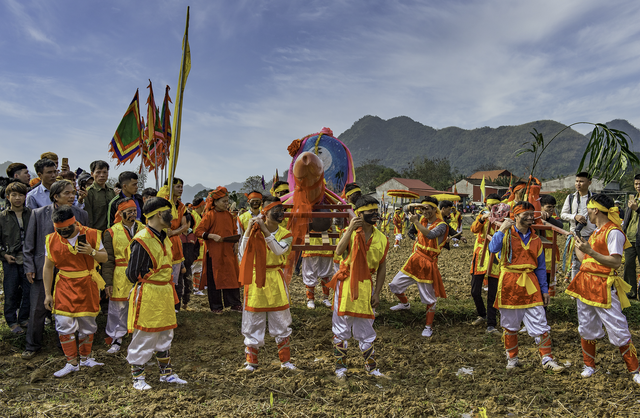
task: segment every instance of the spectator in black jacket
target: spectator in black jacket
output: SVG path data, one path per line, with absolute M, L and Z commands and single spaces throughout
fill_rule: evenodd
M 142 212 L 143 202 L 142 196 L 138 194 L 138 176 L 135 172 L 129 171 L 125 171 L 120 174 L 118 178 L 118 183 L 121 190 L 109 203 L 108 216 L 108 227 L 111 227 L 114 223 L 115 216 L 117 211 L 117 202 L 121 199 L 126 197 L 128 198 L 132 198 L 136 205 L 137 211 L 136 219 L 144 224 L 145 222 L 145 218 Z

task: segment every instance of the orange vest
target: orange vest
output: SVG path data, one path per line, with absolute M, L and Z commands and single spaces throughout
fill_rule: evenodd
M 64 316 L 76 317 L 97 316 L 100 310 L 100 298 L 99 285 L 91 274 L 99 276 L 95 269 L 97 264 L 91 255 L 81 254 L 56 232 L 46 236 L 47 256 L 59 270 L 55 280 L 55 286 L 53 295 L 54 301 L 53 313 Z M 87 243 L 97 250 L 99 249 L 101 234 L 98 230 L 75 224 L 80 234 L 85 234 Z
M 170 238 L 172 245 L 172 256 L 173 260 L 172 264 L 176 264 L 181 263 L 184 259 L 182 244 L 179 235 L 175 235 Z M 181 224 L 186 208 L 182 202 L 178 201 L 178 205 L 177 209 L 178 213 L 178 217 L 172 220 L 170 225 L 170 229 L 173 230 L 180 228 Z
M 611 288 L 614 284 L 618 287 L 616 282 L 621 280 L 616 271 L 599 263 L 592 257 L 585 253 L 579 272 L 570 284 L 565 292 L 569 295 L 579 299 L 584 303 L 593 306 L 605 308 L 611 308 Z M 607 242 L 610 231 L 617 230 L 622 231 L 613 222 L 609 222 L 601 228 L 595 231 L 589 239 L 590 246 L 597 252 L 604 255 L 609 255 Z
M 498 288 L 494 307 L 504 309 L 521 309 L 536 306 L 543 305 L 542 295 L 538 281 L 534 271 L 537 266 L 537 257 L 542 254 L 543 249 L 541 240 L 532 230 L 529 242 L 526 246 L 513 226 L 510 233 L 511 262 L 508 261 L 509 253 L 500 253 L 500 260 L 501 273 L 499 279 Z
M 402 213 L 399 215 L 394 214 L 393 217 L 394 230 L 394 234 L 402 234 L 404 221 L 404 216 Z
M 476 234 L 476 241 L 474 245 L 474 254 L 472 259 L 472 263 L 470 271 L 470 275 L 484 275 L 487 273 L 488 263 L 491 257 L 494 258 L 489 276 L 498 278 L 500 274 L 500 269 L 499 264 L 494 255 L 489 250 L 487 245 L 482 263 L 480 265 L 480 261 L 482 257 L 482 249 L 484 248 L 485 238 L 488 235 L 493 235 L 495 231 L 491 223 L 487 220 L 483 223 L 480 222 L 480 218 L 484 215 L 481 212 L 471 226 L 471 231 Z
M 445 245 L 448 234 L 448 225 L 443 221 L 438 219 L 429 226 L 427 219 L 423 216 L 420 220 L 421 225 L 431 230 L 435 229 L 439 225 L 444 224 L 446 228 L 443 236 L 427 239 L 427 237 L 419 232 L 413 249 L 413 253 L 401 269 L 403 273 L 421 283 L 432 283 L 437 297 L 447 298 L 438 267 L 437 260 L 443 246 Z M 440 244 L 439 239 L 444 237 Z

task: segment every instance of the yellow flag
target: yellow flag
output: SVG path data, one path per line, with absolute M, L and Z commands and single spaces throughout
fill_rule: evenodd
M 480 185 L 481 194 L 482 202 L 486 201 L 485 200 L 485 178 L 483 174 L 483 178 L 482 181 Z
M 169 156 L 168 177 L 168 183 L 170 192 L 169 199 L 172 200 L 173 194 L 173 181 L 177 164 L 179 150 L 183 99 L 183 94 L 188 75 L 190 71 L 191 65 L 190 49 L 188 39 L 189 17 L 189 6 L 187 12 L 185 33 L 183 38 L 182 57 L 180 69 L 178 87 L 176 95 L 175 106 L 173 118 L 173 135 L 171 140 Z

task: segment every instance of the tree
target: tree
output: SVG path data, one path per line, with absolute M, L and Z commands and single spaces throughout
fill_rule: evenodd
M 459 175 L 457 170 L 451 168 L 450 162 L 448 158 L 440 158 L 430 159 L 425 157 L 415 159 L 402 173 L 403 178 L 418 179 L 438 190 L 444 190 L 454 184 Z
M 205 199 L 209 196 L 207 195 L 213 190 L 209 189 L 203 189 L 195 194 L 194 199 L 194 200 L 197 198 L 201 198 Z
M 359 166 L 355 168 L 355 173 L 358 184 L 365 194 L 367 193 L 375 191 L 376 187 L 388 180 L 394 177 L 399 177 L 400 175 L 393 169 L 380 164 L 381 159 L 369 159 Z
M 263 192 L 262 183 L 262 177 L 258 175 L 254 175 L 247 178 L 243 184 L 243 185 L 240 191 L 246 193 L 248 193 L 254 190 L 258 191 Z

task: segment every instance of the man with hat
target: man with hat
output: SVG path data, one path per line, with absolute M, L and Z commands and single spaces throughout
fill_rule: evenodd
M 133 335 L 128 348 L 127 360 L 131 366 L 134 388 L 138 390 L 148 390 L 152 387 L 145 381 L 145 366 L 155 353 L 159 368 L 160 382 L 183 384 L 188 383 L 172 372 L 170 350 L 173 334 L 173 329 L 177 327 L 176 315 L 174 305 L 179 302 L 172 281 L 172 267 L 173 255 L 171 250 L 172 242 L 167 236 L 167 229 L 171 226 L 173 206 L 168 200 L 160 197 L 151 197 L 144 203 L 143 211 L 148 224 L 135 235 L 130 245 L 130 257 L 125 274 L 134 287 L 129 296 L 128 329 Z
M 584 364 L 582 378 L 590 378 L 595 372 L 596 340 L 604 337 L 603 324 L 611 343 L 618 347 L 629 372 L 633 374 L 633 382 L 640 384 L 639 366 L 636 350 L 632 342 L 627 320 L 621 310 L 630 305 L 626 295 L 630 287 L 615 271 L 620 267 L 624 249 L 631 245 L 621 230 L 621 221 L 618 211 L 610 198 L 603 194 L 597 194 L 592 196 L 587 205 L 589 219 L 597 226 L 588 241 L 576 236 L 576 255 L 581 262 L 580 270 L 565 292 L 577 300 L 578 318 Z
M 195 231 L 196 236 L 203 239 L 206 247 L 204 255 L 202 278 L 200 284 L 200 289 L 208 286 L 208 298 L 211 311 L 216 314 L 221 314 L 225 306 L 236 312 L 243 312 L 240 297 L 240 285 L 238 280 L 237 241 L 226 241 L 224 239 L 238 234 L 237 227 L 229 210 L 229 201 L 228 190 L 224 187 L 220 186 L 208 194 L 203 217 Z

